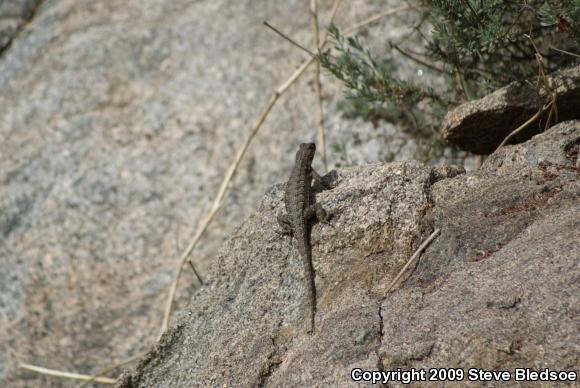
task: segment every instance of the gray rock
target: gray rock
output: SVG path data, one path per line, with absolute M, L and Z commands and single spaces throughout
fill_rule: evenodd
M 223 247 L 211 272 L 209 284 L 195 293 L 188 309 L 183 311 L 156 347 L 132 371 L 124 374 L 120 387 L 263 386 L 351 386 L 350 369 L 387 370 L 440 367 L 475 368 L 513 371 L 517 367 L 571 371 L 578 366 L 580 354 L 580 314 L 580 255 L 580 171 L 575 166 L 578 154 L 570 151 L 580 140 L 580 121 L 561 123 L 524 144 L 508 147 L 489 161 L 481 171 L 468 174 L 454 167 L 424 167 L 414 161 L 346 168 L 329 175 L 334 189 L 318 193 L 317 200 L 334 215 L 329 223 L 313 227 L 314 262 L 318 295 L 317 332 L 312 336 L 305 334 L 303 316 L 305 291 L 300 257 L 289 240 L 276 233 L 275 215 L 282 210 L 282 185 L 277 185 L 267 192 L 258 211 L 245 221 Z M 437 227 L 442 234 L 426 249 L 415 269 L 393 293 L 386 293 L 387 286 L 421 242 Z
M 0 54 L 9 45 L 19 30 L 33 15 L 37 7 L 41 4 L 43 0 L 3 0 L 0 3 Z
M 464 150 L 479 154 L 491 154 L 511 132 L 532 117 L 546 101 L 546 91 L 541 89 L 539 95 L 531 84 L 520 82 L 515 82 L 480 99 L 463 104 L 447 113 L 442 126 L 443 138 Z M 547 77 L 557 97 L 558 120 L 563 121 L 580 118 L 580 65 L 556 72 Z M 541 131 L 537 119 L 509 141 L 513 144 L 525 141 Z M 548 112 L 541 117 L 545 123 Z

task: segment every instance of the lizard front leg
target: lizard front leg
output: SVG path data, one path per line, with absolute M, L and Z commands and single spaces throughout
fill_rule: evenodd
M 278 222 L 281 229 L 280 233 L 283 234 L 287 235 L 291 235 L 293 230 L 292 229 L 292 225 L 289 216 L 286 214 L 281 214 L 277 216 L 277 218 Z
M 326 184 L 321 176 L 312 168 L 311 169 L 311 173 L 312 179 L 318 183 L 324 190 L 327 190 L 331 188 L 328 184 Z
M 329 215 L 322 207 L 319 203 L 314 203 L 307 209 L 306 210 L 305 214 L 305 218 L 309 220 L 311 219 L 315 219 L 320 222 L 325 222 L 329 220 Z

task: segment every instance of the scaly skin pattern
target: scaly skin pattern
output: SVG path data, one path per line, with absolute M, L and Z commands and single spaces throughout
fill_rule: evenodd
M 291 233 L 297 241 L 298 249 L 303 261 L 307 289 L 308 307 L 308 314 L 307 321 L 309 326 L 307 331 L 313 334 L 316 309 L 315 273 L 312 261 L 312 251 L 310 239 L 310 221 L 315 215 L 319 218 L 325 218 L 325 213 L 319 205 L 314 205 L 311 194 L 313 171 L 311 165 L 316 149 L 314 143 L 302 143 L 297 153 L 294 168 L 287 184 L 284 198 L 287 215 L 278 218 L 286 232 Z

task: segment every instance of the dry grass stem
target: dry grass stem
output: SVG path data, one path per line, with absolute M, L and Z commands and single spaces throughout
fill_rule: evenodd
M 481 167 L 483 163 L 483 155 L 475 155 L 476 168 L 478 171 Z
M 445 72 L 444 71 L 444 70 L 438 67 L 427 62 L 421 60 L 412 55 L 400 48 L 397 44 L 391 43 L 390 42 L 390 46 L 402 55 L 420 65 L 438 72 L 441 73 Z
M 176 274 L 172 283 L 165 307 L 164 314 L 159 337 L 165 332 L 168 326 L 172 310 L 173 303 L 183 267 L 191 253 L 207 229 L 220 207 L 228 186 L 232 179 L 236 171 L 250 144 L 278 99 L 303 73 L 310 64 L 314 61 L 314 57 L 312 57 L 300 66 L 291 77 L 278 87 L 268 101 L 260 116 L 239 149 L 233 162 L 226 173 L 217 194 L 209 211 L 205 217 L 201 222 L 196 232 L 185 251 L 183 253 L 176 268 Z M 335 0 L 330 22 L 332 22 L 336 13 L 340 0 Z M 326 41 L 327 34 L 325 34 L 323 43 Z
M 557 47 L 550 46 L 549 48 L 555 51 L 571 56 L 578 58 L 580 58 L 580 55 L 567 51 L 561 49 L 555 48 Z
M 389 285 L 386 290 L 386 293 L 390 292 L 400 279 L 407 270 L 408 268 L 421 253 L 431 242 L 440 232 L 440 229 L 436 229 L 419 247 L 403 267 L 398 274 Z
M 328 172 L 325 141 L 324 121 L 324 117 L 322 105 L 321 85 L 320 76 L 321 70 L 319 62 L 315 63 L 315 77 L 314 81 L 317 105 L 316 109 L 318 134 L 319 151 L 323 166 L 324 173 Z M 311 0 L 312 28 L 314 46 L 317 51 L 320 49 L 318 20 L 317 0 Z
M 68 379 L 93 381 L 98 383 L 111 385 L 116 384 L 116 379 L 105 377 L 100 376 L 96 377 L 87 375 L 69 372 L 65 372 L 61 371 L 37 366 L 24 363 L 20 363 L 19 368 L 25 369 L 36 373 Z
M 535 57 L 538 67 L 538 76 L 537 89 L 539 93 L 540 87 L 540 83 L 543 84 L 544 90 L 548 95 L 550 100 L 550 104 L 551 108 L 547 118 L 544 130 L 549 128 L 551 121 L 553 115 L 555 124 L 558 120 L 557 99 L 557 95 L 552 87 L 545 73 L 544 66 L 542 62 L 542 56 L 538 48 L 533 40 L 530 35 L 524 35 L 530 40 L 533 47 L 535 51 Z
M 344 29 L 342 32 L 345 35 L 349 34 L 360 28 L 373 23 L 379 20 L 384 17 L 400 12 L 416 8 L 409 6 L 402 7 L 396 8 L 382 12 L 366 19 L 349 27 Z
M 521 125 L 508 134 L 496 149 L 496 150 L 502 147 L 512 139 L 516 135 L 540 117 L 549 107 L 550 110 L 545 125 L 545 130 L 549 127 L 553 117 L 555 122 L 558 121 L 557 98 L 556 92 L 552 88 L 548 79 L 545 73 L 541 55 L 531 36 L 526 34 L 525 37 L 529 39 L 535 51 L 535 57 L 538 67 L 538 79 L 535 86 L 536 90 L 538 93 L 542 87 L 548 95 L 550 101 L 538 109 L 538 110 L 534 115 Z
M 264 21 L 263 24 L 275 32 L 283 38 L 289 42 L 307 53 L 312 57 L 315 55 L 314 53 L 298 43 L 287 35 L 282 32 L 276 28 L 274 27 L 266 21 Z
M 541 114 L 546 110 L 548 106 L 544 106 L 544 107 L 540 109 L 529 119 L 524 123 L 517 128 L 512 131 L 502 142 L 497 148 L 498 149 L 502 147 L 511 139 L 520 132 L 537 119 L 538 119 Z
M 137 360 L 147 354 L 150 350 L 147 350 L 140 353 L 122 361 L 112 365 L 106 367 L 98 371 L 88 380 L 78 385 L 76 388 L 83 388 L 92 382 L 96 382 L 99 375 L 105 374 L 114 370 L 122 366 Z
M 203 287 L 204 283 L 200 275 L 196 269 L 193 263 L 190 258 L 190 260 L 188 260 L 188 262 L 194 274 L 198 280 L 201 286 L 202 285 Z

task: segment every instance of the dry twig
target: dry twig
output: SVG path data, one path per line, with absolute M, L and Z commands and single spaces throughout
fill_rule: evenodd
M 316 56 L 315 55 L 314 53 L 303 46 L 275 27 L 270 24 L 266 21 L 263 22 L 264 25 L 272 30 L 280 36 L 295 46 L 307 53 L 312 57 Z
M 548 104 L 541 108 L 529 119 L 524 123 L 512 131 L 502 142 L 497 148 L 498 149 L 502 147 L 512 138 L 524 129 L 530 124 L 540 117 L 540 116 L 550 104 Z
M 100 376 L 96 377 L 87 375 L 50 369 L 33 365 L 24 363 L 20 363 L 18 368 L 20 368 L 35 372 L 40 374 L 52 376 L 69 379 L 80 380 L 85 380 L 92 381 L 104 384 L 109 384 L 111 385 L 116 383 L 116 379 Z
M 550 47 L 549 48 L 555 51 L 571 56 L 578 58 L 580 58 L 580 55 L 567 51 L 560 49 L 550 45 Z
M 196 269 L 196 268 L 193 263 L 191 259 L 189 259 L 188 262 L 194 274 L 198 280 L 201 286 L 205 285 L 200 275 Z
M 324 122 L 324 118 L 322 104 L 320 73 L 320 64 L 318 61 L 315 65 L 315 77 L 314 81 L 317 104 L 317 123 L 318 133 L 319 151 L 323 166 L 324 173 L 328 172 L 325 141 Z M 312 25 L 314 46 L 317 51 L 320 49 L 318 20 L 317 9 L 317 0 L 311 0 Z
M 557 97 L 556 93 L 552 88 L 548 79 L 545 73 L 541 55 L 531 36 L 526 34 L 525 36 L 530 40 L 535 52 L 535 58 L 538 65 L 538 79 L 535 87 L 537 92 L 539 93 L 542 85 L 550 100 L 549 102 L 541 106 L 533 116 L 508 134 L 496 149 L 499 149 L 507 143 L 516 135 L 541 116 L 546 110 L 550 109 L 545 124 L 544 130 L 549 127 L 554 115 L 554 122 L 558 122 Z
M 421 60 L 409 53 L 400 48 L 397 44 L 390 42 L 389 41 L 390 46 L 402 55 L 417 63 L 422 66 L 429 68 L 440 73 L 444 73 L 444 70 L 439 68 L 438 67 L 427 62 Z
M 91 378 L 84 382 L 78 385 L 76 388 L 83 388 L 92 382 L 97 382 L 98 376 L 112 371 L 122 366 L 137 360 L 147 354 L 150 350 L 146 350 L 131 357 L 115 364 L 103 368 L 95 373 L 94 375 L 90 376 Z
M 398 274 L 389 285 L 384 293 L 390 292 L 392 288 L 396 285 L 399 280 L 403 275 L 411 264 L 421 253 L 431 242 L 440 232 L 440 229 L 436 229 L 419 247 L 403 267 Z
M 346 35 L 352 32 L 365 26 L 373 23 L 384 17 L 403 11 L 409 10 L 415 8 L 408 6 L 396 8 L 382 12 L 366 19 L 347 28 L 346 28 L 341 32 Z

